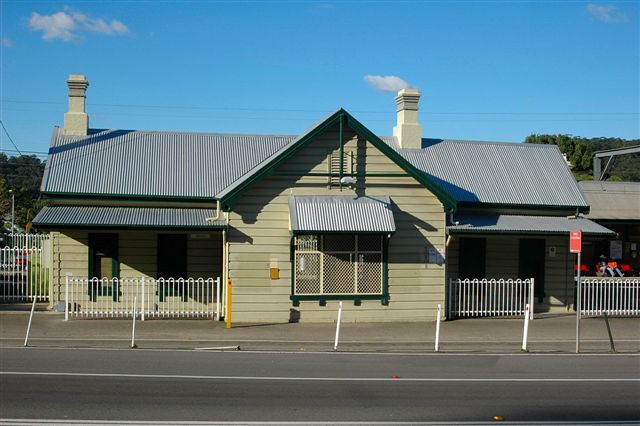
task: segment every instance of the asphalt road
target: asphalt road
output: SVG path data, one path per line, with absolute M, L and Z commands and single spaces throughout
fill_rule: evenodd
M 0 351 L 0 417 L 4 419 L 30 419 L 156 421 L 267 421 L 452 422 L 492 421 L 493 416 L 501 416 L 508 421 L 611 421 L 640 420 L 640 355 L 447 355 L 327 353 L 295 353 L 61 349 L 2 347 Z

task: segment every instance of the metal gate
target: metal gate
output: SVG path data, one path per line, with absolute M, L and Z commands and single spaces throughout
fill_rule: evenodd
M 49 282 L 51 263 L 49 234 L 9 234 L 6 247 L 0 248 L 0 302 L 7 303 L 19 303 L 32 301 L 34 298 L 39 301 L 49 301 Z

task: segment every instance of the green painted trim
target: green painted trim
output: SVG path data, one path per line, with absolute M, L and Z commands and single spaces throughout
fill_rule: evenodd
M 111 225 L 89 224 L 45 224 L 33 223 L 33 226 L 42 229 L 114 229 L 138 230 L 136 229 L 145 230 L 220 230 L 228 228 L 228 225 L 191 226 L 173 226 L 165 225 L 167 226 L 151 225 Z
M 372 231 L 368 230 L 352 231 L 326 231 L 310 230 L 305 231 L 289 231 L 294 235 L 333 235 L 338 234 L 345 235 L 343 234 L 354 235 L 364 234 L 371 235 L 391 235 L 395 234 L 396 230 L 390 231 Z
M 548 205 L 513 204 L 501 203 L 467 202 L 468 201 L 458 203 L 458 211 L 467 208 L 473 208 L 481 210 L 488 209 L 526 210 L 555 211 L 565 211 L 571 215 L 575 214 L 576 209 L 585 214 L 589 212 L 589 206 L 570 206 Z
M 72 200 L 92 198 L 91 199 L 131 201 L 169 201 L 192 202 L 200 202 L 205 201 L 212 202 L 216 202 L 218 198 L 212 197 L 193 197 L 171 196 L 141 195 L 112 194 L 90 193 L 55 192 L 50 191 L 44 191 L 40 193 L 44 199 L 68 199 Z
M 409 175 L 434 194 L 442 203 L 447 213 L 455 213 L 457 206 L 456 200 L 430 180 L 427 175 L 415 167 L 397 152 L 349 114 L 348 112 L 341 108 L 304 136 L 263 166 L 249 178 L 221 198 L 222 210 L 227 212 L 232 210 L 238 198 L 251 186 L 271 173 L 297 152 L 338 121 L 346 117 L 347 123 L 355 133 L 371 143 L 393 161 Z
M 388 270 L 388 252 L 389 238 L 384 238 L 383 243 L 383 252 L 382 257 L 383 255 L 383 297 L 381 300 L 382 305 L 387 306 L 389 303 L 389 293 Z
M 262 166 L 261 169 L 255 172 L 246 180 L 230 191 L 220 199 L 223 211 L 228 212 L 232 210 L 237 200 L 248 188 L 268 175 L 316 137 L 323 132 L 336 123 L 340 116 L 346 112 L 342 108 L 329 117 L 323 122 L 310 131 L 304 136 L 289 146 L 282 152 L 270 161 Z
M 465 234 L 484 234 L 489 235 L 493 234 L 498 235 L 511 235 L 515 236 L 522 235 L 539 235 L 543 236 L 547 235 L 551 236 L 564 235 L 569 235 L 569 231 L 533 231 L 501 230 L 468 229 L 463 230 L 451 229 L 447 229 L 447 234 L 456 234 L 460 235 Z M 601 237 L 605 238 L 617 235 L 616 233 L 608 233 L 604 234 L 598 233 L 583 232 L 582 235 L 587 236 Z
M 345 111 L 348 121 L 349 126 L 360 136 L 364 138 L 371 143 L 412 177 L 435 195 L 443 205 L 447 213 L 455 213 L 457 206 L 457 201 L 450 195 L 439 187 L 427 177 L 429 176 L 418 169 L 382 140 L 354 118 Z
M 376 300 L 385 301 L 385 294 L 375 294 L 359 295 L 347 294 L 343 295 L 337 294 L 333 294 L 331 295 L 290 295 L 290 300 L 295 304 L 301 301 L 314 301 L 333 300 L 331 301 L 340 300 L 354 301 L 359 300 Z
M 334 173 L 318 172 L 294 171 L 283 171 L 281 172 L 275 172 L 271 175 L 276 176 L 308 176 L 331 177 L 339 177 L 339 174 Z M 409 177 L 410 175 L 406 173 L 386 173 L 366 172 L 364 173 L 361 172 L 357 173 L 352 173 L 348 176 L 355 177 Z
M 344 172 L 344 115 L 340 115 L 339 126 L 339 137 L 340 159 L 339 182 L 339 187 L 342 188 L 342 180 Z

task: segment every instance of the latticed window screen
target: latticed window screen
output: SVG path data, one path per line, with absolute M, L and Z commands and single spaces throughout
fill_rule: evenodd
M 364 235 L 330 234 L 327 235 L 300 235 L 295 237 L 295 254 L 294 295 L 378 295 L 383 293 L 383 235 Z

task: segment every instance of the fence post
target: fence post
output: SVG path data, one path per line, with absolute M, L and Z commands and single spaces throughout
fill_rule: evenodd
M 145 298 L 146 294 L 145 287 L 145 278 L 146 277 L 142 276 L 141 283 L 141 321 L 145 321 Z
M 229 329 L 232 327 L 231 317 L 232 309 L 232 281 L 230 278 L 227 283 L 227 301 L 226 305 L 227 305 L 225 317 L 226 317 L 226 328 Z
M 221 301 L 220 299 L 221 293 L 220 289 L 221 285 L 221 281 L 220 277 L 217 277 L 216 281 L 216 320 L 220 321 L 221 315 L 221 308 L 220 310 L 221 305 Z
M 341 319 L 342 309 L 342 301 L 340 301 L 339 304 L 338 316 L 337 319 L 336 332 L 334 344 L 334 351 L 337 351 L 338 344 L 339 340 L 339 336 Z
M 447 302 L 447 319 L 450 320 L 452 319 L 452 310 L 453 290 L 453 280 L 451 277 L 449 280 L 449 288 L 448 290 L 449 298 Z
M 131 349 L 136 347 L 135 342 L 135 330 L 136 318 L 136 314 L 137 296 L 134 296 L 133 309 L 132 315 L 133 319 L 132 332 Z
M 441 313 L 441 304 L 438 304 L 437 311 L 436 327 L 435 342 L 435 352 L 439 352 L 439 337 L 440 333 Z
M 36 298 L 34 297 L 33 301 L 27 330 L 25 339 L 24 344 L 25 348 L 28 344 L 28 340 L 30 332 L 31 325 L 34 311 L 35 310 Z
M 69 282 L 72 275 L 69 271 L 65 275 L 65 321 L 68 321 L 69 317 Z
M 529 318 L 529 314 L 530 306 L 531 305 L 527 304 L 525 305 L 524 324 L 523 339 L 522 346 L 521 350 L 526 352 L 528 350 L 527 347 L 528 334 Z
M 535 282 L 534 278 L 531 278 L 530 289 L 530 303 L 529 301 L 530 309 L 530 319 L 533 320 L 534 318 L 534 309 L 535 301 L 534 303 L 535 291 Z

